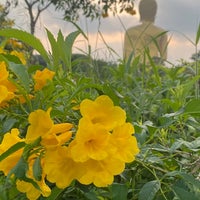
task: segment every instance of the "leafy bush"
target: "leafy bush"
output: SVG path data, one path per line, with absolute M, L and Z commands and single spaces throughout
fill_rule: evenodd
M 57 199 L 84 199 L 93 200 L 97 199 L 114 200 L 135 199 L 144 200 L 176 200 L 200 199 L 200 176 L 199 172 L 200 166 L 199 154 L 200 150 L 200 139 L 199 135 L 200 127 L 200 102 L 198 94 L 199 87 L 198 83 L 199 77 L 197 70 L 199 66 L 199 61 L 171 68 L 155 64 L 152 60 L 151 64 L 141 63 L 136 57 L 133 62 L 115 64 L 94 60 L 88 55 L 81 56 L 73 55 L 71 51 L 74 41 L 79 34 L 84 34 L 79 30 L 69 34 L 65 39 L 60 31 L 56 40 L 47 29 L 47 35 L 53 51 L 48 53 L 37 38 L 23 31 L 12 29 L 0 31 L 1 36 L 17 39 L 32 46 L 40 55 L 47 65 L 43 67 L 40 63 L 23 65 L 19 60 L 1 53 L 0 60 L 6 63 L 10 75 L 8 80 L 13 89 L 9 90 L 11 97 L 1 104 L 0 115 L 1 122 L 0 129 L 2 143 L 0 147 L 0 158 L 1 162 L 23 149 L 23 155 L 17 165 L 5 176 L 5 172 L 0 175 L 0 199 L 26 199 L 26 195 L 16 189 L 16 179 L 27 181 L 35 189 L 40 191 L 37 182 L 28 177 L 28 160 L 41 145 L 45 143 L 42 135 L 35 137 L 34 140 L 25 144 L 23 139 L 32 138 L 39 128 L 39 124 L 32 132 L 30 126 L 41 117 L 41 123 L 45 127 L 50 123 L 60 124 L 69 122 L 74 125 L 72 132 L 83 127 L 78 123 L 82 117 L 83 107 L 86 98 L 94 101 L 89 100 L 91 106 L 99 96 L 105 96 L 110 99 L 103 107 L 91 115 L 84 112 L 87 117 L 94 117 L 93 122 L 103 120 L 112 121 L 112 117 L 118 120 L 121 112 L 126 112 L 126 124 L 133 124 L 140 152 L 137 154 L 137 145 L 132 145 L 126 141 L 124 147 L 121 142 L 118 151 L 107 166 L 110 171 L 114 168 L 112 160 L 118 158 L 120 154 L 130 148 L 132 153 L 131 159 L 126 160 L 126 167 L 124 171 L 119 173 L 114 173 L 114 180 L 106 187 L 96 182 L 84 183 L 84 181 L 73 181 L 66 187 L 60 187 L 46 177 L 44 179 L 51 192 L 49 196 L 41 195 L 38 199 L 46 199 L 50 200 Z M 7 132 L 17 133 L 16 128 L 20 133 L 18 140 L 8 151 L 2 152 L 2 145 Z M 35 159 L 33 166 L 33 172 L 35 179 L 41 180 L 43 170 L 40 156 Z M 118 114 L 108 114 L 110 101 L 119 109 Z M 66 141 L 67 146 L 77 136 L 73 135 L 70 141 Z M 43 71 L 47 70 L 46 74 L 37 74 L 37 70 Z M 75 154 L 75 160 L 85 160 L 85 157 L 80 158 Z M 129 131 L 125 128 L 121 140 Z M 92 128 L 83 120 L 82 125 Z M 31 120 L 36 111 L 40 114 Z M 110 133 L 114 134 L 116 130 L 109 128 Z M 103 127 L 95 127 L 91 125 L 94 131 Z M 75 146 L 81 141 L 75 141 L 71 147 Z M 107 114 L 102 117 L 101 115 L 104 110 Z M 104 141 L 103 135 L 97 139 Z M 88 167 L 88 171 L 92 173 L 93 169 Z M 54 158 L 60 157 L 53 152 Z M 79 154 L 86 152 L 79 149 Z M 54 170 L 57 175 L 61 170 Z M 196 43 L 200 39 L 198 33 Z M 71 128 L 64 130 L 69 133 Z M 87 108 L 90 114 L 92 108 Z M 108 149 L 112 150 L 113 143 Z M 134 152 L 137 156 L 134 161 Z M 103 182 L 104 177 L 99 177 Z M 132 135 L 129 142 L 134 138 Z M 79 168 L 76 175 L 81 171 Z M 73 173 L 71 169 L 68 174 Z M 36 81 L 39 85 L 36 88 Z M 14 93 L 15 99 L 11 94 Z M 51 120 L 49 117 L 51 111 Z M 98 177 L 98 171 L 95 176 Z M 51 106 L 52 110 L 48 110 Z M 59 161 L 55 159 L 55 163 Z

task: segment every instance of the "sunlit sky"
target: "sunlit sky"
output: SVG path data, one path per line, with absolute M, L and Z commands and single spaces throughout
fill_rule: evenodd
M 193 43 L 195 40 L 196 34 L 200 20 L 200 0 L 157 0 L 158 6 L 158 10 L 155 24 L 167 30 L 170 41 L 168 48 L 168 62 L 177 63 L 180 59 L 189 60 L 191 56 L 195 51 L 195 47 Z M 88 41 L 81 37 L 76 40 L 73 52 L 80 52 L 78 49 L 87 53 L 89 44 L 91 46 L 92 56 L 96 58 L 102 58 L 108 60 L 116 60 L 122 58 L 124 34 L 125 30 L 132 26 L 139 25 L 139 16 L 137 11 L 137 14 L 133 16 L 124 13 L 114 17 L 111 13 L 108 18 L 103 18 L 100 22 L 96 20 L 92 22 L 88 19 L 81 17 L 77 23 L 88 36 Z M 36 27 L 36 36 L 41 39 L 46 48 L 50 49 L 45 31 L 45 27 L 47 28 L 56 36 L 60 29 L 65 37 L 66 36 L 76 29 L 73 25 L 66 21 L 62 20 L 62 12 L 58 13 L 52 7 L 42 13 Z M 29 30 L 28 14 L 25 9 L 22 3 L 18 6 L 19 7 L 10 13 L 10 18 L 14 18 L 15 20 L 16 27 L 25 30 Z M 138 6 L 139 0 L 135 0 L 135 9 L 138 10 Z M 112 49 L 112 53 L 108 50 L 107 45 Z M 200 44 L 197 49 L 200 49 Z M 113 51 L 114 50 L 116 54 Z

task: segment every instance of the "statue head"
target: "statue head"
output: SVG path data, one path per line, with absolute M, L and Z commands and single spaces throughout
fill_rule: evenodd
M 147 21 L 154 22 L 155 20 L 156 15 L 157 11 L 157 4 L 155 0 L 141 0 L 139 5 L 140 21 Z

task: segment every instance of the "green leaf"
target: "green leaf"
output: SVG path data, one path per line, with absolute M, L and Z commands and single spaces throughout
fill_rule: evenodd
M 8 181 L 10 177 L 14 174 L 16 178 L 21 179 L 19 180 L 24 180 L 26 177 L 26 173 L 28 169 L 28 164 L 24 158 L 22 156 L 18 162 L 14 167 L 9 173 L 7 177 Z
M 29 75 L 24 65 L 20 64 L 10 63 L 9 66 L 9 68 L 18 78 L 23 87 L 25 88 L 28 93 L 29 93 L 30 89 L 29 84 Z
M 136 62 L 136 65 L 139 61 L 139 57 L 134 58 L 134 52 L 131 52 L 131 53 L 128 58 L 127 62 L 125 63 L 124 68 L 125 69 L 124 72 L 129 73 L 130 71 L 131 66 L 135 66 L 132 64 L 133 61 Z
M 87 199 L 88 200 L 99 200 L 99 199 L 95 191 L 91 191 L 87 193 L 84 193 L 84 194 Z
M 184 172 L 180 172 L 180 176 L 184 179 L 185 183 L 189 185 L 187 186 L 192 186 L 192 188 L 196 188 L 195 187 L 199 189 L 200 187 L 200 181 L 190 174 L 188 174 Z
M 177 112 L 164 114 L 163 117 L 167 118 L 174 117 L 178 116 L 183 114 L 184 110 L 182 109 L 178 110 Z
M 1 54 L 0 55 L 0 61 L 4 61 L 8 66 L 9 61 L 8 63 L 8 60 L 5 55 Z
M 35 179 L 35 180 L 40 181 L 42 177 L 42 170 L 41 161 L 40 157 L 37 157 L 34 162 L 33 167 L 33 175 Z
M 25 142 L 19 142 L 17 143 L 8 149 L 7 151 L 0 155 L 0 162 L 10 155 L 17 151 L 25 146 Z
M 78 26 L 77 23 L 76 23 L 72 21 L 68 21 L 72 23 L 83 36 L 87 41 L 88 39 L 88 38 L 81 28 L 81 27 Z
M 182 140 L 177 140 L 177 141 L 173 143 L 173 144 L 170 148 L 170 153 L 173 153 L 178 149 L 184 144 L 184 141 Z
M 77 37 L 81 32 L 80 30 L 70 33 L 64 40 L 64 37 L 61 31 L 58 32 L 57 41 L 55 39 L 52 33 L 46 29 L 49 41 L 51 45 L 52 53 L 54 64 L 56 66 L 62 63 L 63 64 L 63 68 L 68 70 L 70 73 L 72 68 L 71 63 L 72 47 L 74 43 L 74 42 Z
M 185 185 L 186 183 L 188 187 L 191 187 L 191 189 L 200 188 L 200 181 L 193 176 L 193 175 L 185 173 L 186 172 L 176 171 L 172 171 L 174 172 L 169 172 L 165 174 L 165 176 L 174 177 L 180 177 L 185 183 Z
M 161 82 L 160 77 L 158 71 L 158 69 L 154 62 L 152 57 L 150 55 L 149 49 L 148 51 L 145 51 L 146 54 L 149 60 L 150 64 L 152 67 L 154 72 L 155 78 L 156 83 L 159 85 L 161 85 Z
M 78 31 L 73 32 L 68 35 L 65 39 L 65 43 L 66 47 L 65 52 L 67 59 L 67 63 L 65 64 L 69 67 L 70 73 L 71 71 L 71 59 L 72 51 L 72 47 L 76 39 L 80 33 L 79 29 Z
M 189 200 L 189 199 L 194 200 L 198 200 L 200 199 L 193 195 L 195 194 L 192 193 L 187 191 L 182 188 L 175 186 L 174 185 L 173 190 L 177 196 L 180 200 Z
M 186 104 L 184 111 L 184 114 L 200 114 L 200 99 L 194 99 L 190 101 Z
M 58 59 L 58 61 L 62 63 L 63 64 L 63 68 L 66 70 L 68 66 L 69 61 L 66 59 L 68 59 L 66 54 L 67 50 L 68 47 L 66 47 L 64 39 L 64 37 L 61 31 L 58 32 L 57 41 L 57 50 L 59 54 Z
M 13 62 L 17 64 L 22 64 L 20 60 L 17 56 L 9 54 L 5 54 L 4 56 L 7 60 L 8 61 Z
M 111 185 L 112 200 L 118 200 L 127 199 L 128 189 L 128 187 L 124 184 L 115 183 Z
M 182 145 L 186 146 L 189 150 L 196 152 L 198 152 L 200 149 L 200 137 L 199 137 L 194 140 L 190 142 L 186 141 L 182 139 L 180 139 L 175 142 L 174 143 L 171 147 L 170 149 L 170 153 L 174 153 L 174 151 L 180 148 L 181 148 Z
M 0 186 L 0 199 L 3 200 L 8 200 L 8 195 L 6 189 L 5 191 L 5 186 L 1 185 Z
M 200 37 L 200 22 L 199 24 L 196 36 L 195 44 L 198 45 L 198 44 Z
M 7 182 L 9 182 L 10 178 L 14 173 L 15 177 L 16 178 L 20 180 L 24 180 L 23 181 L 31 183 L 34 187 L 41 191 L 40 187 L 38 185 L 33 179 L 26 177 L 27 170 L 29 169 L 28 163 L 27 162 L 24 158 L 23 155 L 15 166 L 9 173 L 7 176 Z
M 155 181 L 151 181 L 145 184 L 142 188 L 139 193 L 139 197 L 138 200 L 153 200 L 156 194 L 160 188 L 160 182 L 157 180 L 153 180 Z
M 12 129 L 12 128 L 17 121 L 17 119 L 13 118 L 7 118 L 9 119 L 5 119 L 2 123 L 3 124 L 2 129 L 3 133 L 7 132 Z
M 48 54 L 45 49 L 40 40 L 33 35 L 27 32 L 17 29 L 4 29 L 0 30 L 0 36 L 3 36 L 9 38 L 15 38 L 19 40 L 20 40 L 28 45 L 29 45 L 41 54 L 41 56 L 46 60 L 44 61 L 49 62 L 49 59 Z
M 46 30 L 47 34 L 49 42 L 50 42 L 51 46 L 52 55 L 54 64 L 56 67 L 59 63 L 60 59 L 60 50 L 56 40 L 55 39 L 53 34 L 47 29 Z
M 191 150 L 194 151 L 199 151 L 200 149 L 200 137 L 197 138 L 191 142 L 184 141 L 186 142 L 183 144 Z
M 30 152 L 36 147 L 40 144 L 41 138 L 42 137 L 38 137 L 36 140 L 29 144 L 26 144 L 26 145 L 23 152 L 23 157 L 27 160 L 30 155 Z
M 102 88 L 103 94 L 107 95 L 113 100 L 114 104 L 115 105 L 119 105 L 119 97 L 118 97 L 116 92 L 111 85 L 106 83 L 106 84 L 101 85 L 104 87 Z
M 51 191 L 51 195 L 45 199 L 50 200 L 56 200 L 62 192 L 64 190 L 56 187 L 54 187 Z

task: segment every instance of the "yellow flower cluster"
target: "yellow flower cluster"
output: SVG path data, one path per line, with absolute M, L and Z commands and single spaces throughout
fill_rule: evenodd
M 5 106 L 9 100 L 13 99 L 15 96 L 14 92 L 16 91 L 16 87 L 8 80 L 9 75 L 9 71 L 8 73 L 5 62 L 0 62 L 0 107 Z
M 80 105 L 80 110 L 82 117 L 79 121 L 77 130 L 73 132 L 73 125 L 69 123 L 54 124 L 50 116 L 51 108 L 46 111 L 38 110 L 31 112 L 28 119 L 29 123 L 25 139 L 20 139 L 18 129 L 12 129 L 10 133 L 6 133 L 0 146 L 0 154 L 5 153 L 10 147 L 19 142 L 23 142 L 26 144 L 24 148 L 18 150 L 0 162 L 0 169 L 6 176 L 14 166 L 18 163 L 21 158 L 25 159 L 24 153 L 27 153 L 26 145 L 33 146 L 26 161 L 28 164 L 28 168 L 26 172 L 26 177 L 33 180 L 38 185 L 39 189 L 31 183 L 24 180 L 17 180 L 16 184 L 19 191 L 26 193 L 28 199 L 35 200 L 41 195 L 46 197 L 50 195 L 51 191 L 45 180 L 56 184 L 58 188 L 65 188 L 69 186 L 74 179 L 85 185 L 92 184 L 98 187 L 105 187 L 112 183 L 115 175 L 122 173 L 125 167 L 125 163 L 132 162 L 139 151 L 136 139 L 133 135 L 134 129 L 132 125 L 126 122 L 126 113 L 122 108 L 115 106 L 110 98 L 105 95 L 97 97 L 94 101 L 87 99 L 83 100 Z M 39 161 L 39 170 L 34 171 L 34 165 Z M 38 145 L 31 145 L 39 140 Z
M 75 139 L 70 143 L 69 148 L 71 158 L 77 163 L 81 163 L 82 167 L 81 168 L 85 170 L 82 176 L 78 177 L 78 181 L 84 184 L 90 184 L 92 183 L 98 187 L 103 187 L 108 185 L 113 182 L 114 175 L 120 174 L 124 170 L 126 162 L 132 162 L 139 151 L 137 144 L 136 138 L 132 135 L 134 132 L 134 128 L 130 123 L 126 123 L 126 114 L 124 110 L 117 106 L 114 106 L 112 100 L 107 96 L 103 95 L 92 101 L 87 99 L 82 102 L 80 106 L 80 110 L 82 117 L 79 122 L 78 128 Z
M 5 54 L 12 55 L 18 57 L 18 58 L 23 65 L 25 65 L 27 62 L 25 53 L 21 51 L 15 50 L 8 51 L 0 47 L 0 54 L 4 54 L 7 55 Z
M 22 95 L 18 94 L 17 93 L 17 88 L 9 79 L 9 75 L 10 77 L 9 70 L 8 72 L 6 64 L 4 61 L 0 61 L 0 107 L 6 106 L 11 99 L 16 98 L 21 102 L 19 103 L 25 103 L 26 101 L 24 97 Z M 50 82 L 53 78 L 55 74 L 56 73 L 46 68 L 43 70 L 37 70 L 33 77 L 35 83 L 34 84 L 34 90 L 36 91 L 40 90 L 45 86 L 46 86 L 49 80 Z M 33 96 L 29 94 L 28 97 L 29 99 L 33 98 Z
M 25 48 L 23 44 L 23 43 L 16 39 L 12 38 L 10 38 L 9 40 L 8 38 L 6 45 L 10 46 L 10 48 L 11 48 L 14 49 L 12 48 L 16 49 L 23 50 L 23 48 Z
M 55 72 L 48 70 L 50 69 L 45 68 L 45 69 L 41 71 L 42 70 L 37 70 L 34 76 L 33 77 L 34 81 L 35 80 L 34 90 L 37 91 L 41 89 L 46 85 L 48 81 L 52 80 L 55 74 Z
M 10 55 L 14 55 L 14 56 L 18 57 L 22 64 L 25 65 L 27 61 L 26 62 L 26 58 L 23 52 L 19 52 L 19 51 L 14 50 L 10 52 Z

